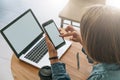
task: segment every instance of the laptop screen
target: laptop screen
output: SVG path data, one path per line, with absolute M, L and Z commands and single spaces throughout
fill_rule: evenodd
M 39 24 L 35 17 L 31 11 L 30 9 L 29 11 L 28 11 L 21 16 L 15 20 L 10 24 L 6 27 L 8 28 L 3 29 L 3 33 L 6 38 L 7 39 L 9 43 L 17 54 L 20 54 L 25 48 L 29 48 L 32 44 L 33 40 L 35 42 L 34 40 L 38 38 L 43 32 L 42 29 L 41 29 Z

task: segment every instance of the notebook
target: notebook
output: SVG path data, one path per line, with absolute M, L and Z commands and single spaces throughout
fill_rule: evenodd
M 44 34 L 45 34 L 42 28 L 34 14 L 31 9 L 30 9 L 26 11 L 10 23 L 5 27 L 2 30 L 1 28 L 1 33 L 4 38 L 15 54 L 19 60 L 21 60 L 34 66 L 40 68 L 43 66 L 48 65 L 50 65 L 49 59 L 47 58 L 49 58 L 48 49 L 46 45 L 45 38 Z M 65 44 L 58 49 L 57 50 L 59 59 L 63 54 L 64 54 L 66 50 L 70 47 L 71 43 L 70 41 L 65 41 Z

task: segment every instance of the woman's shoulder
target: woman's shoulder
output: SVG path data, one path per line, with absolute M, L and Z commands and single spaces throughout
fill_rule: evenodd
M 94 66 L 93 65 L 93 69 L 90 76 L 89 76 L 88 80 L 116 80 L 120 79 L 120 64 L 111 64 L 102 63 L 98 64 Z

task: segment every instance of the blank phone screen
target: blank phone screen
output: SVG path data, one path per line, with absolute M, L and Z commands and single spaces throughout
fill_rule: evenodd
M 54 22 L 53 22 L 49 24 L 44 27 L 49 37 L 53 43 L 55 47 L 56 47 L 65 41 L 64 40 L 64 39 L 58 35 L 60 35 L 60 34 L 57 28 L 57 27 Z

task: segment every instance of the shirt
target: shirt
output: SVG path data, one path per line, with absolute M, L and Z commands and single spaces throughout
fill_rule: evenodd
M 120 80 L 120 64 L 111 64 L 101 63 L 96 65 L 95 66 L 94 64 L 93 69 L 90 75 L 87 80 Z M 71 80 L 67 72 L 66 73 L 65 64 L 63 63 L 57 62 L 59 63 L 55 63 L 51 65 L 52 71 L 52 76 L 53 80 Z

